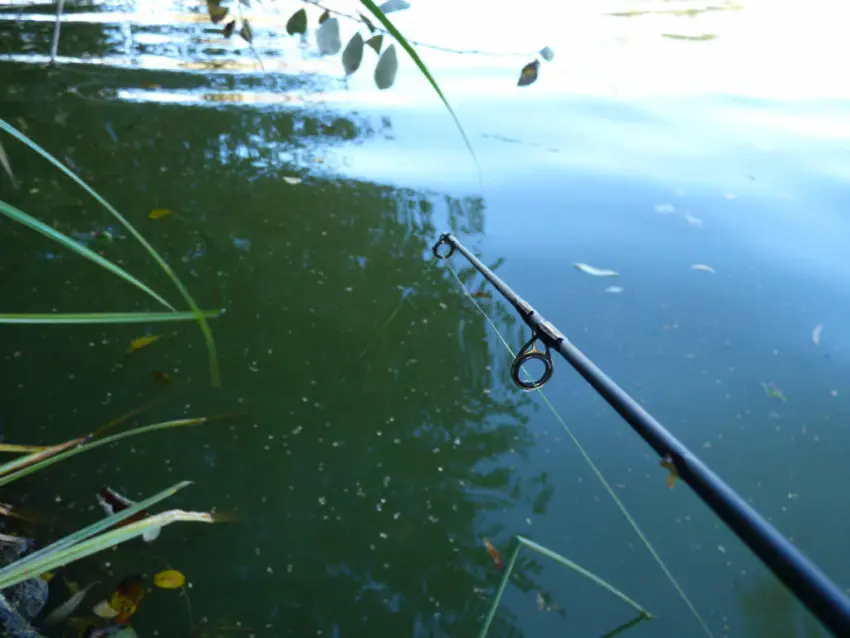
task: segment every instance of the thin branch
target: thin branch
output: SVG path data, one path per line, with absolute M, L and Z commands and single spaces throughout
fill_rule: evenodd
M 536 55 L 533 53 L 521 53 L 517 52 L 499 53 L 478 50 L 466 49 L 459 49 L 437 45 L 409 39 L 407 41 L 412 45 L 423 48 L 450 53 L 472 55 L 484 55 L 494 57 L 522 57 L 526 58 Z M 360 23 L 367 24 L 362 16 L 350 14 L 345 12 L 325 7 L 316 0 L 302 0 L 305 4 L 309 4 L 335 15 L 347 18 Z M 383 35 L 390 35 L 389 31 L 382 28 L 372 25 L 375 31 L 379 32 Z

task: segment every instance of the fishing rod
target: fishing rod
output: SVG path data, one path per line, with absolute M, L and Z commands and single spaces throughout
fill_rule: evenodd
M 521 389 L 527 391 L 538 389 L 551 379 L 554 370 L 550 350 L 558 352 L 654 450 L 661 459 L 661 464 L 690 486 L 697 494 L 827 628 L 839 636 L 850 636 L 850 600 L 836 584 L 718 476 L 577 348 L 552 324 L 469 251 L 459 240 L 449 233 L 444 233 L 432 248 L 437 259 L 448 259 L 457 251 L 490 282 L 513 307 L 532 331 L 532 335 L 516 355 L 511 367 L 511 379 Z M 530 380 L 520 379 L 521 367 L 530 360 L 543 364 L 543 371 L 538 378 Z

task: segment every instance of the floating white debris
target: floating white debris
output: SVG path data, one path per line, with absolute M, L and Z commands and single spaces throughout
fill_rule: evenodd
M 554 57 L 554 51 L 549 47 L 547 46 L 541 49 L 539 53 L 542 58 L 547 62 L 551 61 Z
M 605 289 L 606 294 L 607 293 L 614 294 L 619 294 L 623 292 L 625 288 L 618 286 L 610 286 Z
M 702 271 L 712 273 L 716 273 L 716 271 L 711 267 L 707 265 L 703 264 L 692 264 L 692 269 L 696 271 Z
M 667 203 L 668 204 L 658 204 L 654 206 L 655 212 L 659 214 L 671 214 L 675 212 L 675 206 L 671 204 Z
M 819 345 L 824 326 L 823 324 L 819 324 L 813 329 L 812 336 L 812 340 L 815 345 Z
M 718 550 L 722 553 L 726 553 L 726 549 L 724 546 L 720 545 L 718 545 Z
M 297 177 L 289 176 L 284 176 L 283 178 L 284 182 L 285 182 L 290 185 L 297 185 L 301 183 L 302 179 Z
M 700 228 L 704 227 L 704 221 L 701 219 L 694 216 L 689 213 L 685 213 L 684 217 L 687 222 L 691 225 L 695 227 Z
M 613 270 L 594 267 L 583 263 L 575 263 L 574 267 L 580 271 L 593 276 L 600 277 L 615 277 L 619 276 L 619 273 Z

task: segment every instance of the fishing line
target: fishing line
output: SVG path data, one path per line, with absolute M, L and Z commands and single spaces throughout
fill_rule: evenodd
M 636 533 L 703 629 L 710 638 L 715 638 L 712 632 L 684 591 L 620 499 L 564 420 L 540 388 L 535 388 L 541 398 L 564 429 L 582 456 Z M 446 266 L 468 298 L 487 322 L 512 357 L 516 355 L 493 321 L 470 293 L 448 261 Z

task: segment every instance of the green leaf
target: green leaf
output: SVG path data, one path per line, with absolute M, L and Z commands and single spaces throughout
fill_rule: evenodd
M 303 8 L 295 12 L 288 20 L 286 26 L 286 30 L 289 35 L 300 34 L 305 34 L 307 27 L 307 17 L 305 9 Z
M 321 25 L 331 17 L 330 12 L 326 9 L 320 16 L 318 21 L 319 25 Z
M 540 60 L 534 60 L 523 67 L 520 77 L 517 84 L 520 87 L 529 85 L 536 81 L 538 76 L 538 71 L 540 64 Z
M 480 166 L 470 142 L 457 116 L 436 81 L 414 49 L 394 25 L 372 0 L 360 0 L 372 15 L 383 25 L 405 50 L 431 85 L 451 115 L 476 166 L 480 185 L 481 179 Z
M 370 20 L 361 13 L 359 13 L 360 17 L 362 21 L 367 27 L 369 29 L 370 33 L 374 33 L 376 30 L 376 28 Z
M 251 44 L 253 40 L 253 33 L 249 22 L 247 19 L 243 19 L 242 27 L 241 28 L 239 34 L 245 41 Z
M 316 41 L 321 55 L 335 55 L 341 50 L 341 44 L 339 28 L 339 21 L 335 18 L 331 18 L 321 25 L 316 32 Z
M 392 43 L 382 54 L 375 68 L 374 77 L 376 85 L 381 91 L 390 88 L 394 83 L 396 77 L 398 65 L 397 56 L 395 47 Z
M 79 185 L 121 223 L 128 231 L 145 249 L 148 253 L 172 281 L 189 306 L 196 318 L 204 338 L 209 358 L 209 368 L 212 385 L 218 388 L 221 383 L 215 344 L 211 330 L 205 318 L 186 287 L 163 258 L 143 236 L 110 204 L 85 182 L 53 156 L 28 137 L 0 118 L 0 128 L 31 148 Z
M 226 24 L 222 32 L 225 37 L 229 39 L 232 35 L 234 31 L 236 23 L 236 20 L 232 20 Z
M 383 35 L 379 34 L 372 37 L 364 43 L 371 47 L 376 53 L 380 55 L 383 41 Z
M 207 0 L 208 9 L 210 17 L 213 23 L 218 24 L 228 15 L 228 8 L 221 6 L 221 0 Z
M 29 325 L 58 324 L 111 324 L 134 323 L 167 322 L 196 320 L 196 314 L 188 312 L 181 312 L 161 313 L 147 312 L 135 313 L 0 313 L 0 324 L 25 324 Z M 206 318 L 218 318 L 224 310 L 202 310 L 201 314 Z
M 362 61 L 364 42 L 362 37 L 358 31 L 351 39 L 344 49 L 342 56 L 342 62 L 346 75 L 350 75 L 357 71 Z
M 78 243 L 69 237 L 0 199 L 0 212 L 14 220 L 40 233 L 70 249 L 132 284 L 169 309 L 175 311 L 173 306 L 145 284 L 140 281 L 115 264 L 83 245 Z

